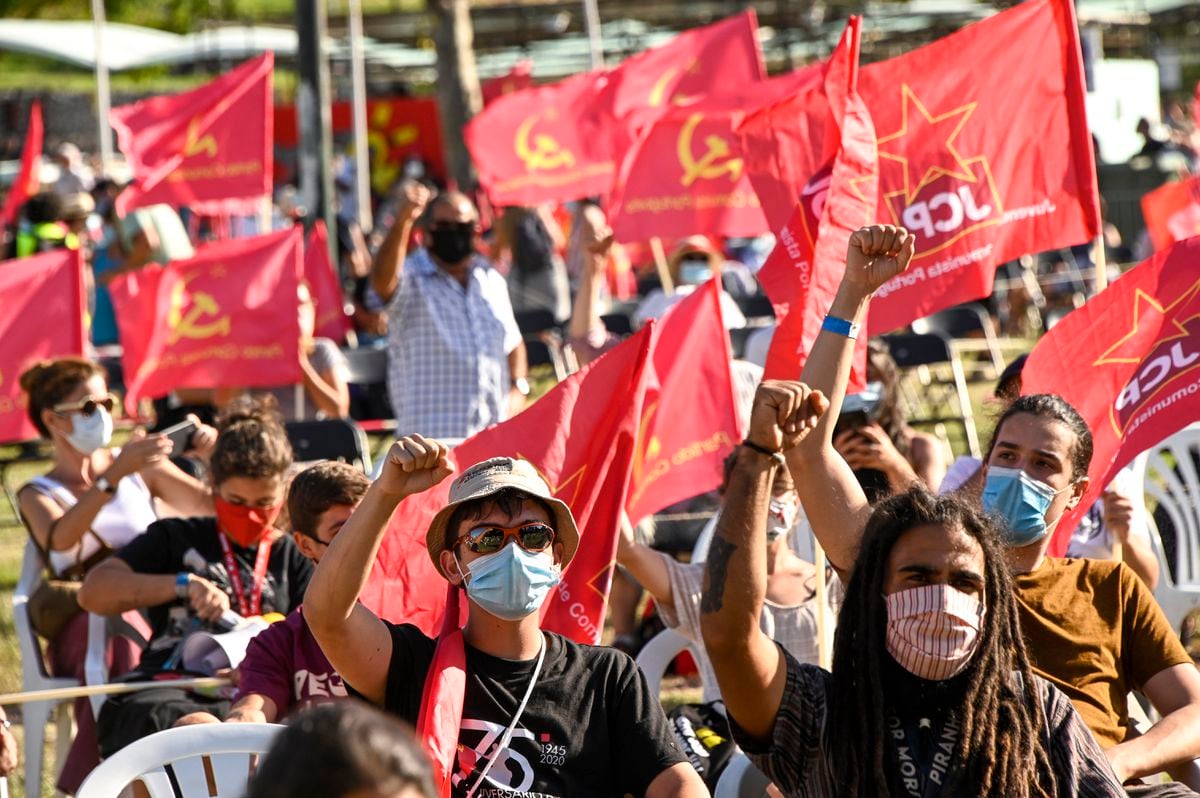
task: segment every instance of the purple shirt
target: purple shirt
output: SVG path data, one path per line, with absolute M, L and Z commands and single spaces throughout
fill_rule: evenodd
M 249 644 L 246 655 L 239 667 L 240 679 L 236 701 L 250 694 L 258 694 L 270 699 L 276 705 L 278 721 L 292 709 L 348 695 L 342 679 L 334 670 L 315 639 L 302 615 L 302 607 L 298 607 L 282 621 L 275 623 L 257 635 Z

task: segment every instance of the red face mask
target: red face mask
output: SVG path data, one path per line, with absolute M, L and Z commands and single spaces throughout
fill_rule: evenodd
M 254 507 L 243 505 L 236 505 L 226 501 L 218 496 L 213 496 L 218 528 L 240 546 L 244 548 L 253 545 L 263 538 L 271 529 L 282 508 L 282 503 L 265 507 Z

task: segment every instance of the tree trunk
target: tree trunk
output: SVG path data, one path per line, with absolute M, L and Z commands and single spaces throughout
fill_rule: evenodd
M 426 0 L 435 20 L 434 38 L 437 56 L 437 75 L 436 90 L 449 178 L 457 183 L 461 190 L 475 187 L 475 175 L 463 135 L 464 125 L 481 109 L 481 94 L 473 48 L 473 30 L 468 0 Z

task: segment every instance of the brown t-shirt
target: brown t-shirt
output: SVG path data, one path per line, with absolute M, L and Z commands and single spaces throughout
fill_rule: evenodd
M 1034 572 L 1016 576 L 1019 617 L 1034 672 L 1061 689 L 1069 698 L 1104 750 L 1124 741 L 1129 730 L 1127 695 L 1168 667 L 1193 663 L 1150 591 L 1132 571 L 1122 563 L 1105 560 L 1047 558 Z

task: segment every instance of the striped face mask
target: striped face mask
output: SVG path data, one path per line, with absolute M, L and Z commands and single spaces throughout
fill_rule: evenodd
M 887 650 L 900 665 L 919 678 L 932 681 L 946 680 L 962 672 L 969 663 L 978 646 L 980 630 L 986 609 L 978 600 L 948 585 L 938 584 L 904 590 L 885 596 L 888 617 L 886 639 Z

